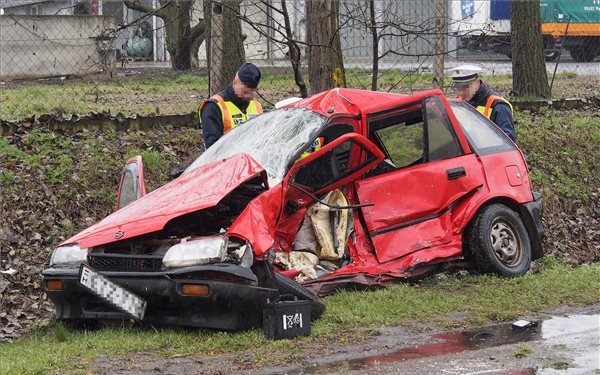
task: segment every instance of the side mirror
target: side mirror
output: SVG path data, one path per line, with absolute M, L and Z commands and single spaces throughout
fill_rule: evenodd
M 140 198 L 146 194 L 143 171 L 142 157 L 138 155 L 129 159 L 126 163 L 122 171 L 117 193 L 116 210 L 117 210 L 127 205 Z

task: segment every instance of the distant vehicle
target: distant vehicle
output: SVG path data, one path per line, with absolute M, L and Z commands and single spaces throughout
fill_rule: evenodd
M 592 60 L 600 54 L 600 3 L 596 0 L 541 0 L 540 7 L 542 24 L 541 28 L 544 44 L 546 61 L 553 61 L 557 59 L 562 49 L 568 50 L 574 60 L 580 62 L 587 62 Z M 511 57 L 511 45 L 509 0 L 452 0 L 449 9 L 449 23 L 448 27 L 451 34 L 457 36 L 459 41 L 459 47 L 467 49 L 500 53 Z
M 490 51 L 508 55 L 510 54 L 510 20 L 509 3 L 505 0 L 451 0 L 448 11 L 449 17 L 448 28 L 450 35 L 455 35 L 458 39 L 460 48 L 469 50 L 482 51 Z
M 122 175 L 116 212 L 56 246 L 48 268 L 43 271 L 44 289 L 56 307 L 57 320 L 90 323 L 103 320 L 127 320 L 233 330 L 261 326 L 265 305 L 285 295 L 309 302 L 311 318 L 318 318 L 324 311 L 322 296 L 339 288 L 381 286 L 397 280 L 422 277 L 450 261 L 467 261 L 479 270 L 506 276 L 521 276 L 528 271 L 531 261 L 544 255 L 540 241 L 543 233 L 541 195 L 532 191 L 526 160 L 520 150 L 498 127 L 465 102 L 447 99 L 439 89 L 407 95 L 341 88 L 327 91 L 262 114 L 233 129 L 196 159 L 178 178 L 146 195 L 140 158 L 131 158 Z
M 547 51 L 553 50 L 557 55 L 561 48 L 568 50 L 572 58 L 578 62 L 590 62 L 600 55 L 600 1 L 596 0 L 541 0 L 541 15 L 542 23 L 541 27 L 545 45 Z

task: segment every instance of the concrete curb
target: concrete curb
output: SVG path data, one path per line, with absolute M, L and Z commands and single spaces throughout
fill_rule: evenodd
M 189 113 L 162 115 L 153 115 L 143 116 L 137 115 L 129 116 L 125 116 L 121 114 L 113 115 L 106 113 L 92 113 L 82 116 L 77 114 L 67 115 L 43 115 L 38 118 L 29 118 L 19 121 L 10 121 L 0 120 L 0 135 L 9 135 L 19 130 L 42 126 L 55 130 L 73 132 L 78 132 L 84 129 L 90 129 L 99 130 L 110 129 L 118 131 L 133 130 L 140 130 L 149 129 L 161 125 L 169 125 L 175 127 L 194 127 L 199 128 L 198 113 Z

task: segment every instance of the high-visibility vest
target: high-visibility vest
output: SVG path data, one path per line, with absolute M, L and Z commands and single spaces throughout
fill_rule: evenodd
M 248 120 L 264 112 L 262 106 L 255 98 L 251 100 L 244 114 L 233 102 L 224 100 L 219 94 L 216 94 L 207 100 L 215 102 L 220 108 L 222 116 L 223 130 L 223 134 L 227 133 L 231 129 Z M 206 104 L 206 100 L 199 108 L 199 116 L 201 122 L 201 114 Z
M 311 144 L 308 150 L 304 151 L 298 159 L 299 160 L 305 157 L 318 150 L 323 146 L 324 142 L 324 137 L 317 137 Z
M 479 104 L 476 108 L 478 111 L 488 118 L 491 118 L 491 116 L 493 109 L 491 108 L 494 101 L 499 100 L 504 102 L 508 104 L 512 113 L 513 109 L 512 104 L 502 97 L 497 95 L 490 95 L 487 100 L 485 106 Z

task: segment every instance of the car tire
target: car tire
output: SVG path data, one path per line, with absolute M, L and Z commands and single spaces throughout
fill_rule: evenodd
M 529 269 L 531 262 L 532 254 L 529 236 L 524 224 L 516 212 L 504 205 L 498 204 L 493 204 L 484 208 L 475 216 L 467 233 L 468 249 L 468 254 L 477 267 L 484 273 L 493 273 L 503 276 L 519 276 L 525 274 Z
M 310 301 L 310 310 L 311 320 L 314 320 L 320 317 L 323 313 L 325 309 L 325 305 L 323 300 L 295 281 L 275 271 L 275 277 L 280 295 L 293 295 L 299 300 L 305 300 Z
M 575 61 L 580 62 L 589 62 L 593 60 L 597 55 L 595 50 L 591 48 L 588 48 L 591 46 L 577 46 L 579 47 L 574 47 L 569 50 L 571 56 Z
M 555 61 L 559 56 L 559 52 L 545 52 L 545 61 L 550 62 Z

